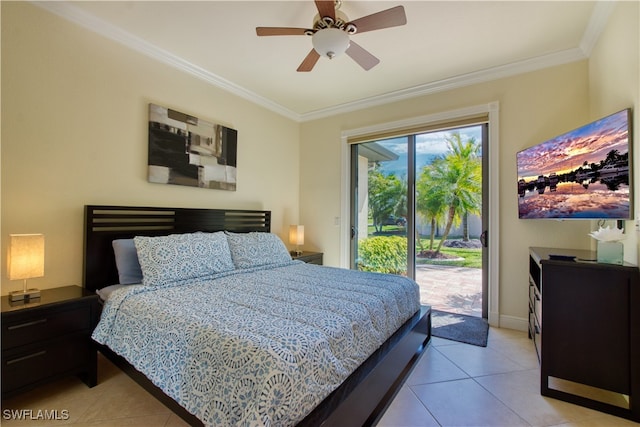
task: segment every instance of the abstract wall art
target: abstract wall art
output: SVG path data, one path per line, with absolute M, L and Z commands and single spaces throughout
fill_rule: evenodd
M 233 129 L 154 104 L 149 104 L 148 182 L 236 191 L 237 154 L 237 131 Z

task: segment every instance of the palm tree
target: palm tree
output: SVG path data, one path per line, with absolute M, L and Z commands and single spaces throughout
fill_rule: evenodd
M 437 248 L 436 253 L 440 251 L 443 244 L 446 240 L 453 225 L 466 213 L 479 213 L 481 206 L 481 163 L 479 155 L 481 147 L 473 137 L 463 142 L 459 133 L 455 132 L 445 139 L 450 152 L 445 156 L 444 161 L 433 163 L 431 179 L 443 190 L 445 203 L 447 207 L 446 223 L 442 238 Z
M 469 212 L 464 212 L 462 215 L 462 232 L 463 236 L 462 240 L 465 242 L 469 242 L 469 223 L 468 225 Z
M 423 167 L 422 171 L 416 183 L 416 189 L 417 193 L 416 200 L 416 210 L 425 218 L 430 222 L 430 239 L 429 250 L 433 250 L 435 235 L 438 223 L 443 219 L 446 212 L 445 194 L 446 188 L 439 182 L 433 178 L 432 169 L 435 163 L 444 161 L 444 158 L 437 158 L 431 164 Z M 419 243 L 422 251 L 421 241 Z
M 399 184 L 395 187 L 397 192 L 398 192 L 395 205 L 394 214 L 399 217 L 407 218 L 408 194 L 408 181 L 406 176 L 402 175 L 399 179 Z
M 607 153 L 607 155 L 605 160 L 605 164 L 614 164 L 619 160 L 621 156 L 618 150 L 614 149 Z

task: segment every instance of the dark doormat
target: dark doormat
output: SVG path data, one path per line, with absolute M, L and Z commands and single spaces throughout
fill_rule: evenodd
M 485 318 L 460 314 L 444 312 L 437 310 L 432 310 L 432 335 L 438 337 L 479 346 L 486 347 L 487 343 L 489 327 L 488 323 Z

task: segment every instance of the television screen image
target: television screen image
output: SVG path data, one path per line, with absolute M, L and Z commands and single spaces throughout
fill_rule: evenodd
M 542 143 L 518 152 L 517 156 L 518 190 L 518 204 L 519 218 L 526 219 L 632 219 L 630 184 L 630 123 L 631 113 L 630 109 L 626 109 L 588 124 Z

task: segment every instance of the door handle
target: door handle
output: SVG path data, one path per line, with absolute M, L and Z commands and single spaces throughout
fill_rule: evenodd
M 488 247 L 488 230 L 484 230 L 481 234 L 480 237 L 480 241 L 483 247 Z

